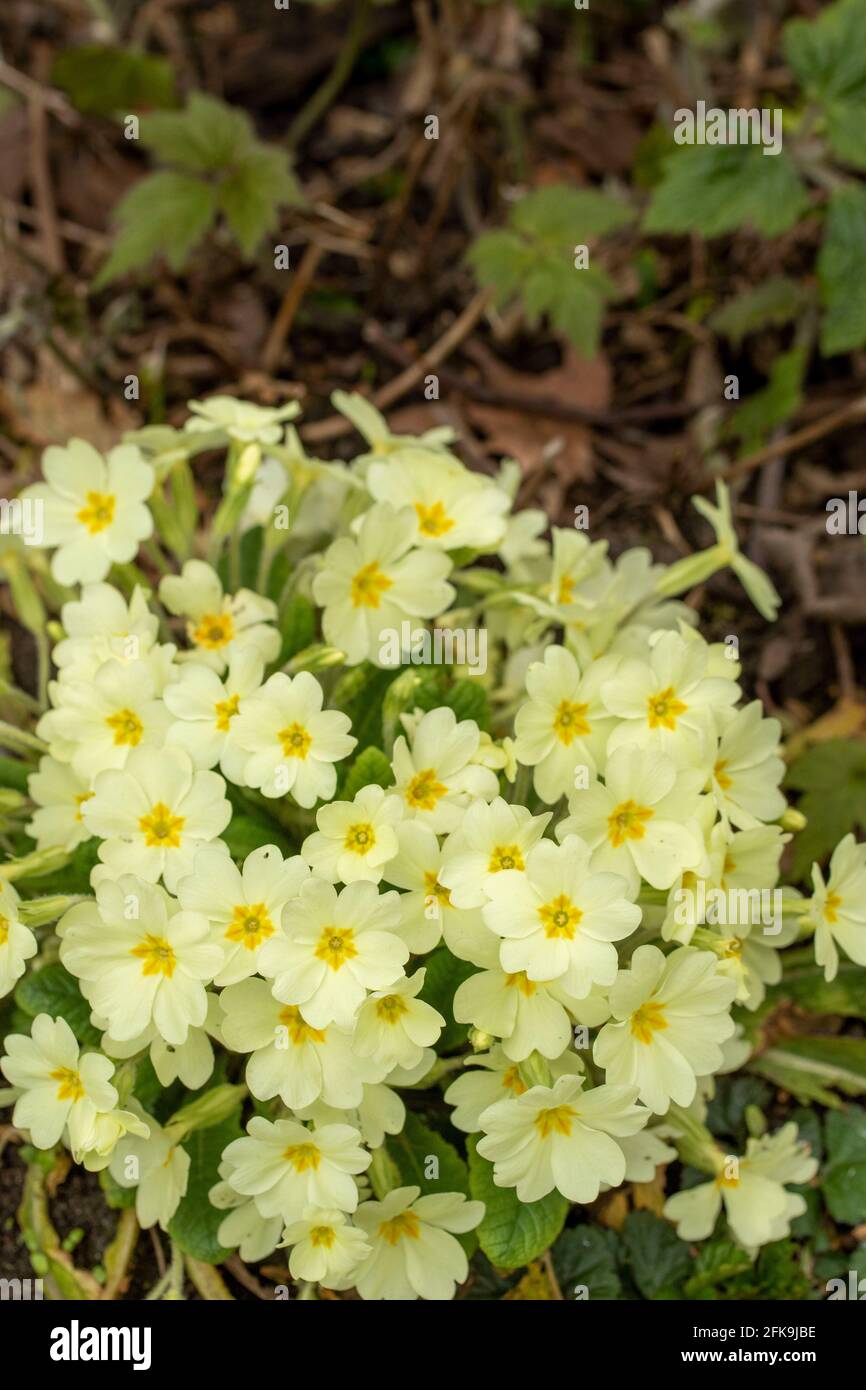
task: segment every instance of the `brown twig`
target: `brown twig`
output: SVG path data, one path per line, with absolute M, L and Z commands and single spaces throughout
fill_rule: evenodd
M 236 1252 L 227 1259 L 224 1266 L 241 1285 L 260 1299 L 267 1301 L 273 1301 L 273 1292 L 260 1283 L 243 1262 Z
M 860 396 L 842 408 L 827 415 L 802 429 L 769 444 L 731 465 L 714 476 L 726 481 L 744 476 L 774 458 L 780 457 L 814 442 L 866 414 L 866 396 Z M 698 491 L 709 491 L 713 480 L 708 480 Z
M 272 325 L 262 353 L 261 364 L 264 371 L 271 374 L 276 367 L 296 314 L 315 272 L 324 250 L 321 243 L 311 242 L 302 257 L 297 270 L 288 288 Z

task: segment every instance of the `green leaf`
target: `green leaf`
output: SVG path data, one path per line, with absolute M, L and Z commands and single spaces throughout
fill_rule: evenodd
M 346 774 L 345 779 L 339 791 L 339 800 L 352 801 L 363 787 L 374 784 L 384 788 L 391 786 L 395 780 L 390 762 L 382 750 L 374 746 L 368 746 L 354 759 Z
M 426 972 L 424 984 L 419 997 L 438 1011 L 447 1021 L 439 1038 L 437 1046 L 440 1053 L 452 1051 L 466 1042 L 469 1030 L 468 1025 L 456 1023 L 453 1016 L 453 1000 L 455 992 L 462 982 L 475 972 L 475 967 L 470 963 L 459 959 L 443 946 L 433 951 L 423 962 Z
M 208 173 L 226 169 L 249 154 L 256 144 L 253 124 L 246 112 L 232 107 L 213 97 L 197 92 L 191 94 L 187 107 L 179 112 L 156 112 L 142 118 L 140 124 L 140 140 L 161 162 L 194 173 Z
M 817 259 L 817 269 L 822 301 L 825 311 L 821 332 L 821 352 L 828 356 L 858 348 L 866 341 L 866 281 L 862 269 L 863 247 L 866 242 L 866 188 L 852 184 L 833 191 L 829 202 L 824 240 Z
M 65 92 L 75 107 L 82 112 L 106 117 L 134 112 L 151 107 L 173 107 L 176 101 L 174 77 L 170 63 L 164 59 L 129 48 L 101 46 L 96 45 L 64 50 L 58 53 L 51 68 L 51 83 Z
M 0 787 L 14 789 L 27 794 L 29 775 L 35 770 L 33 764 L 8 756 L 0 755 Z
M 750 1062 L 749 1069 L 791 1092 L 802 1102 L 814 1100 L 830 1107 L 841 1105 L 835 1090 L 847 1095 L 866 1094 L 866 1040 L 850 1037 L 822 1037 L 794 1037 L 781 1040 Z
M 222 838 L 227 845 L 233 858 L 241 863 L 253 851 L 265 845 L 276 844 L 284 854 L 291 852 L 283 830 L 268 820 L 243 813 L 235 813 L 229 825 L 223 833 Z
M 810 296 L 805 288 L 788 277 L 778 274 L 737 296 L 714 312 L 708 320 L 709 326 L 738 347 L 749 334 L 771 327 L 781 326 L 798 318 Z
M 687 1244 L 679 1239 L 674 1228 L 669 1222 L 649 1211 L 637 1211 L 629 1214 L 623 1228 L 623 1238 L 635 1282 L 641 1293 L 647 1299 L 669 1299 L 679 1297 L 679 1286 L 692 1268 Z
M 217 214 L 217 189 L 202 180 L 178 173 L 162 172 L 146 176 L 122 199 L 114 213 L 120 229 L 110 256 L 96 278 L 95 287 L 100 288 L 129 271 L 146 266 L 156 255 L 164 255 L 171 269 L 179 271 L 196 245 L 200 242 Z
M 772 431 L 788 421 L 800 407 L 802 400 L 802 388 L 807 362 L 806 348 L 795 348 L 790 351 L 779 355 L 773 364 L 768 384 L 741 404 L 730 417 L 723 432 L 725 436 L 736 436 L 742 443 L 743 448 L 747 453 L 759 447 Z
M 827 5 L 814 21 L 792 20 L 784 26 L 783 39 L 785 56 L 810 100 L 823 108 L 826 118 L 829 143 L 839 158 L 860 168 L 866 167 L 866 147 L 863 140 L 863 130 L 866 125 L 866 5 L 863 0 L 838 0 L 837 4 Z
M 791 228 L 805 212 L 809 204 L 806 189 L 785 153 L 766 157 L 759 145 L 678 147 L 665 162 L 665 177 L 654 193 L 643 223 L 647 233 L 686 233 L 694 230 L 707 237 L 716 237 L 748 225 L 766 237 L 777 236 Z
M 566 1299 L 577 1297 L 578 1286 L 585 1286 L 590 1300 L 615 1300 L 621 1296 L 622 1288 L 617 1266 L 618 1238 L 612 1230 L 590 1225 L 579 1225 L 565 1230 L 553 1246 L 552 1254 L 555 1271 L 562 1293 Z
M 745 1116 L 746 1107 L 753 1106 L 763 1111 L 772 1101 L 772 1092 L 768 1085 L 755 1076 L 739 1075 L 733 1077 L 723 1076 L 716 1078 L 715 1093 L 708 1106 L 706 1124 L 713 1135 L 729 1137 L 736 1141 L 743 1148 L 748 1134 Z
M 475 272 L 480 285 L 495 289 L 495 303 L 501 307 L 517 292 L 532 268 L 534 256 L 532 247 L 513 232 L 503 229 L 483 233 L 473 244 L 466 257 Z
M 691 1276 L 684 1285 L 683 1294 L 688 1299 L 714 1299 L 722 1285 L 751 1269 L 752 1261 L 748 1253 L 740 1247 L 727 1240 L 711 1240 L 700 1247 Z
M 378 669 L 368 662 L 348 672 L 338 684 L 333 693 L 332 706 L 340 707 L 349 715 L 352 725 L 351 733 L 358 739 L 356 758 L 370 744 L 381 744 L 383 735 L 382 720 L 383 702 L 389 688 L 395 679 L 395 672 L 391 669 Z
M 251 258 L 262 239 L 277 224 L 280 206 L 302 203 L 300 191 L 289 167 L 288 157 L 283 151 L 257 146 L 220 185 L 219 201 L 229 226 L 245 258 Z
M 441 1192 L 459 1192 L 469 1195 L 469 1176 L 466 1164 L 455 1147 L 410 1111 L 406 1116 L 406 1122 L 401 1134 L 387 1137 L 387 1151 L 397 1165 L 404 1184 L 420 1186 L 422 1195 Z M 438 1176 L 428 1177 L 425 1173 L 431 1158 L 438 1161 Z
M 827 1207 L 834 1219 L 852 1225 L 862 1223 L 866 1209 L 866 1107 L 851 1104 L 844 1111 L 829 1114 L 826 1119 L 827 1158 L 823 1175 L 823 1190 Z
M 191 1159 L 187 1191 L 169 1226 L 169 1233 L 186 1253 L 207 1263 L 218 1264 L 232 1253 L 219 1245 L 217 1232 L 225 1214 L 210 1203 L 208 1193 L 218 1180 L 218 1167 L 225 1147 L 241 1135 L 240 1108 L 233 1115 L 219 1125 L 191 1133 L 184 1141 L 183 1146 Z
M 792 763 L 786 775 L 785 786 L 804 793 L 797 806 L 807 819 L 807 826 L 795 838 L 793 872 L 797 878 L 807 879 L 813 861 L 823 861 L 848 832 L 866 831 L 866 745 L 853 740 L 833 739 L 812 746 Z
M 97 1047 L 100 1042 L 101 1034 L 90 1023 L 91 1008 L 81 993 L 77 980 L 58 962 L 54 962 L 25 977 L 15 992 L 15 1002 L 31 1019 L 41 1013 L 47 1013 L 53 1018 L 62 1017 L 69 1025 L 79 1042 L 90 1047 Z
M 478 1229 L 479 1243 L 493 1265 L 502 1268 L 513 1268 L 525 1265 L 546 1251 L 554 1242 L 562 1229 L 569 1205 L 566 1199 L 556 1191 L 533 1203 L 524 1203 L 519 1200 L 514 1189 L 496 1186 L 493 1180 L 493 1165 L 476 1153 L 474 1140 L 469 1142 L 469 1181 L 472 1198 L 485 1202 L 485 1215 Z
M 135 1187 L 122 1187 L 113 1177 L 107 1167 L 99 1172 L 99 1183 L 105 1197 L 107 1205 L 113 1210 L 121 1210 L 134 1206 L 136 1197 Z
M 282 639 L 282 646 L 277 665 L 282 666 L 300 651 L 314 641 L 316 632 L 316 611 L 310 600 L 300 593 L 294 593 L 288 600 L 281 614 L 279 623 Z
M 634 219 L 634 213 L 625 203 L 593 190 L 576 189 L 563 185 L 548 185 L 530 193 L 514 205 L 508 220 L 513 229 L 527 238 L 535 239 L 556 249 L 570 249 L 614 230 Z
M 825 979 L 823 968 L 811 959 L 809 963 L 791 968 L 786 967 L 784 977 L 778 984 L 769 986 L 761 1011 L 763 1015 L 774 1010 L 784 1001 L 793 1002 L 800 1008 L 816 1014 L 836 1014 L 844 1017 L 861 1018 L 866 1017 L 866 970 L 850 961 L 842 960 L 835 978 L 831 982 Z

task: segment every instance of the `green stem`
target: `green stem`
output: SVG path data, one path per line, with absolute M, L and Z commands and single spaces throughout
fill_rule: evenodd
M 351 75 L 365 36 L 372 7 L 372 0 L 357 0 L 351 22 L 335 63 L 327 77 L 296 116 L 289 129 L 287 143 L 290 149 L 295 149 L 306 137 L 328 110 Z

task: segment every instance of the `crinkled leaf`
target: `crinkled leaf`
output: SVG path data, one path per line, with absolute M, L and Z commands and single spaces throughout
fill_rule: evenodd
M 211 1204 L 208 1194 L 219 1178 L 218 1167 L 225 1147 L 242 1134 L 239 1108 L 233 1116 L 216 1126 L 194 1131 L 184 1140 L 183 1146 L 191 1159 L 187 1191 L 169 1225 L 169 1233 L 182 1249 L 195 1258 L 211 1264 L 221 1263 L 231 1252 L 218 1244 L 217 1231 L 226 1214 Z
M 114 213 L 120 230 L 109 258 L 96 279 L 96 286 L 101 287 L 129 271 L 146 266 L 156 255 L 164 255 L 171 269 L 179 271 L 214 220 L 217 208 L 217 195 L 214 186 L 194 177 L 174 172 L 160 172 L 145 177 L 124 197 Z
M 31 1019 L 43 1012 L 54 1018 L 61 1017 L 67 1022 L 80 1043 L 89 1047 L 99 1046 L 101 1035 L 90 1023 L 91 1008 L 81 993 L 77 980 L 58 962 L 53 962 L 25 977 L 15 992 L 15 1002 Z
M 866 244 L 866 188 L 852 184 L 834 191 L 830 198 L 824 239 L 818 256 L 817 265 L 822 301 L 825 311 L 821 332 L 821 352 L 827 356 L 859 348 L 866 340 L 866 278 L 863 274 L 863 249 Z
M 59 52 L 54 60 L 51 71 L 51 83 L 65 92 L 75 107 L 84 113 L 105 116 L 135 112 L 145 108 L 171 107 L 175 105 L 175 86 L 172 68 L 167 60 L 134 49 L 99 45 L 88 45 Z
M 226 169 L 249 154 L 255 143 L 254 127 L 247 113 L 210 96 L 197 92 L 191 95 L 185 109 L 178 112 L 154 112 L 142 118 L 140 124 L 140 139 L 159 161 L 198 174 Z
M 823 1191 L 827 1206 L 834 1219 L 852 1225 L 861 1224 L 866 1218 L 866 1107 L 851 1104 L 843 1111 L 828 1115 L 826 1120 L 827 1160 L 823 1176 Z
M 347 772 L 344 782 L 340 788 L 339 800 L 352 801 L 360 790 L 367 785 L 374 784 L 384 788 L 393 785 L 394 777 L 390 762 L 382 750 L 374 746 L 368 746 L 354 760 Z
M 408 1110 L 405 1125 L 400 1134 L 388 1137 L 387 1144 L 388 1152 L 398 1166 L 402 1182 L 420 1187 L 422 1195 L 445 1192 L 459 1192 L 469 1196 L 469 1176 L 466 1164 L 455 1147 Z
M 499 1187 L 493 1181 L 493 1165 L 478 1155 L 473 1141 L 469 1143 L 469 1178 L 472 1197 L 485 1203 L 485 1215 L 478 1229 L 480 1246 L 493 1265 L 502 1268 L 514 1268 L 525 1265 L 548 1249 L 560 1234 L 568 1209 L 568 1202 L 560 1193 L 553 1191 L 541 1200 L 531 1203 L 520 1202 L 513 1188 Z
M 579 1225 L 565 1230 L 556 1242 L 552 1251 L 554 1266 L 563 1296 L 567 1299 L 576 1298 L 585 1287 L 590 1302 L 601 1299 L 612 1300 L 620 1297 L 622 1290 L 618 1269 L 617 1253 L 619 1241 L 615 1231 L 591 1225 Z
M 804 792 L 797 806 L 807 819 L 807 825 L 796 837 L 794 847 L 794 873 L 800 879 L 808 878 L 813 861 L 823 861 L 848 832 L 866 831 L 866 745 L 853 740 L 833 739 L 812 746 L 792 763 L 786 775 L 786 787 Z
M 669 1222 L 649 1211 L 637 1211 L 629 1214 L 623 1228 L 624 1244 L 634 1279 L 642 1295 L 648 1299 L 667 1299 L 680 1297 L 679 1287 L 692 1268 L 687 1244 L 679 1239 L 674 1228 Z
M 708 237 L 717 237 L 747 225 L 767 237 L 777 236 L 792 227 L 808 208 L 806 188 L 784 151 L 774 156 L 765 156 L 760 145 L 679 147 L 666 159 L 664 179 L 656 189 L 644 220 L 644 230 L 651 233 L 686 233 L 694 230 Z
M 797 319 L 809 298 L 807 290 L 794 280 L 782 275 L 772 277 L 737 296 L 714 312 L 708 320 L 709 326 L 738 347 L 749 334 L 771 327 L 778 327 Z
M 297 204 L 302 201 L 299 188 L 290 170 L 287 156 L 279 150 L 259 146 L 248 154 L 227 176 L 220 185 L 219 198 L 220 206 L 244 256 L 251 257 L 264 237 L 277 223 L 280 208 L 287 204 Z
M 749 452 L 758 447 L 772 431 L 788 421 L 801 405 L 802 389 L 807 362 L 806 349 L 798 347 L 778 356 L 773 364 L 768 384 L 756 392 L 733 412 L 726 426 L 725 435 L 740 438 L 744 451 Z
M 796 19 L 785 25 L 783 36 L 785 56 L 810 100 L 824 108 L 829 142 L 839 158 L 858 167 L 866 167 L 866 146 L 862 133 L 866 125 L 866 3 L 862 0 L 840 0 L 828 6 L 812 21 Z

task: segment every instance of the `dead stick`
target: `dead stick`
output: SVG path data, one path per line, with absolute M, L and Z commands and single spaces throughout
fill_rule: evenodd
M 840 409 L 827 415 L 808 426 L 768 445 L 714 475 L 725 482 L 745 475 L 774 458 L 781 457 L 803 446 L 810 444 L 840 428 L 866 413 L 866 396 L 861 396 Z M 707 482 L 703 490 L 709 488 L 711 482 Z
M 324 248 L 319 244 L 310 242 L 301 260 L 298 269 L 287 290 L 273 323 L 262 353 L 262 369 L 270 374 L 276 366 L 298 309 L 322 256 Z

